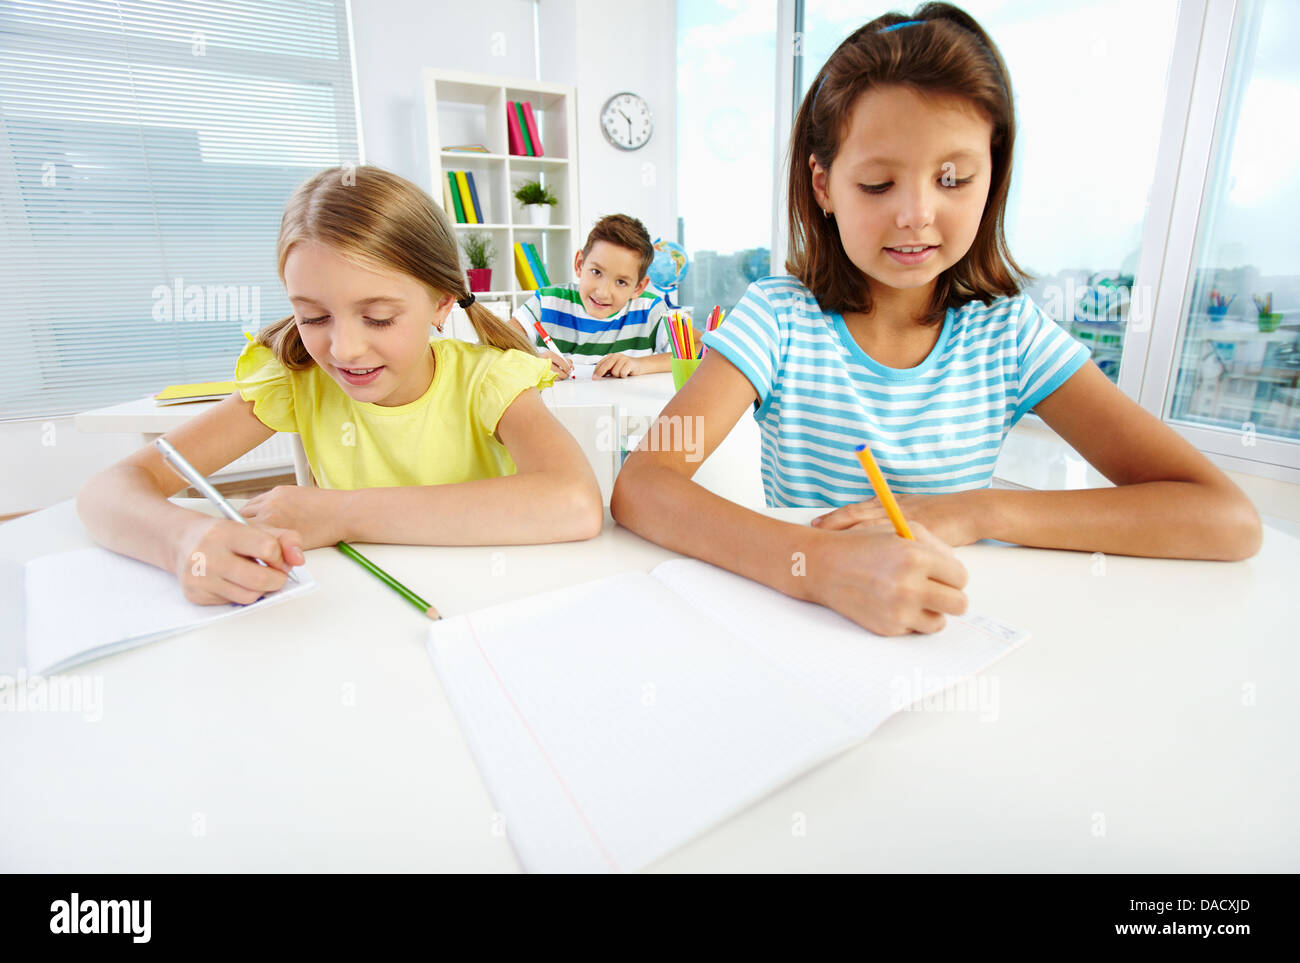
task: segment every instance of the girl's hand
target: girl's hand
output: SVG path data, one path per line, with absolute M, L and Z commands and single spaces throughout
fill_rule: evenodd
M 551 351 L 547 350 L 544 356 L 549 358 L 551 365 L 551 370 L 567 379 L 572 372 L 573 364 L 567 359 Z
M 909 632 L 932 633 L 946 626 L 945 614 L 963 614 L 968 602 L 963 590 L 968 573 L 951 548 L 919 523 L 908 520 L 915 541 L 900 537 L 890 528 L 867 527 L 820 540 L 808 554 L 807 565 L 811 600 L 830 608 L 880 636 L 898 636 Z
M 631 357 L 621 353 L 604 356 L 597 364 L 593 373 L 593 379 L 608 376 L 622 378 L 646 373 L 644 359 Z
M 335 544 L 346 537 L 340 524 L 341 512 L 340 500 L 348 493 L 327 489 L 290 485 L 276 487 L 249 500 L 241 510 L 241 514 L 255 524 L 264 528 L 289 529 L 301 535 L 301 548 L 306 550 Z
M 285 585 L 288 568 L 306 563 L 298 533 L 290 530 L 272 529 L 244 525 L 230 520 L 199 516 L 193 524 L 184 529 L 179 540 L 175 571 L 185 598 L 194 604 L 249 604 Z M 255 559 L 266 561 L 266 566 L 259 565 Z
M 982 492 L 977 490 L 937 495 L 894 495 L 900 509 L 914 535 L 916 522 L 924 525 L 937 537 L 953 547 L 970 544 L 980 539 L 980 509 L 977 503 Z M 843 506 L 812 520 L 811 524 L 817 528 L 829 531 L 841 531 L 885 525 L 892 532 L 892 524 L 878 496 L 867 501 Z

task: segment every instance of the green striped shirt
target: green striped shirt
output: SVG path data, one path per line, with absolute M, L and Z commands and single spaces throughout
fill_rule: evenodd
M 592 317 L 581 302 L 577 282 L 541 288 L 515 311 L 514 317 L 541 348 L 544 344 L 533 323 L 539 321 L 563 354 L 599 357 L 614 353 L 638 356 L 668 353 L 670 349 L 666 307 L 662 298 L 646 292 L 634 297 L 615 315 L 602 319 Z

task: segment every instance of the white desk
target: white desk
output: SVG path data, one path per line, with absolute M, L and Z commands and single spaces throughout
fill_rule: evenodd
M 1300 869 L 1300 770 L 1295 749 L 1300 707 L 1290 688 L 1300 673 L 1296 594 L 1300 541 L 1269 528 L 1257 558 L 1230 564 L 1105 557 L 983 543 L 958 550 L 969 571 L 971 606 L 1033 631 L 1033 638 L 981 676 L 996 694 L 996 722 L 975 711 L 900 712 L 858 747 L 804 776 L 655 865 L 658 871 L 843 870 L 881 871 L 1294 872 Z M 330 548 L 307 554 L 320 589 L 309 597 L 73 669 L 102 681 L 102 721 L 88 723 L 79 712 L 0 712 L 0 871 L 511 871 L 517 867 L 504 837 L 493 834 L 493 809 L 425 650 L 427 622 L 372 577 Z M 602 536 L 585 543 L 505 548 L 366 547 L 365 552 L 448 614 L 654 564 L 671 554 L 608 522 Z M 67 502 L 0 526 L 0 565 L 12 569 L 34 554 L 84 546 L 89 540 Z M 4 640 L 12 655 L 21 623 L 21 578 L 0 570 Z M 807 519 L 811 510 L 782 510 L 782 517 Z
M 566 380 L 542 391 L 543 400 L 554 410 L 594 405 L 611 405 L 617 412 L 620 443 L 632 448 L 676 391 L 670 372 L 622 379 Z M 764 504 L 760 467 L 760 433 L 751 415 L 746 413 L 711 457 L 699 468 L 695 480 L 708 489 L 743 504 L 758 507 Z M 140 433 L 142 445 L 180 426 L 218 402 L 200 402 L 158 407 L 150 397 L 77 414 L 73 420 L 79 431 Z M 215 475 L 229 480 L 266 473 L 268 469 L 293 467 L 300 485 L 310 481 L 309 466 L 294 435 L 278 434 Z M 578 437 L 590 458 L 596 439 Z M 606 480 L 604 488 L 612 486 L 612 477 Z

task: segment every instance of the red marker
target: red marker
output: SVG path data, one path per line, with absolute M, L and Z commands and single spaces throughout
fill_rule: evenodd
M 535 320 L 534 326 L 539 335 L 549 350 L 563 359 L 563 354 L 561 353 L 553 340 L 543 327 L 540 322 Z M 571 379 L 577 377 L 571 367 L 568 377 Z

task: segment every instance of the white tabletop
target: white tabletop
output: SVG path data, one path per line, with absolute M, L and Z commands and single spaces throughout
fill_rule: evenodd
M 897 713 L 860 746 L 807 774 L 654 866 L 658 871 L 841 870 L 882 871 L 1294 872 L 1300 869 L 1300 773 L 1294 746 L 1300 711 L 1289 685 L 1300 673 L 1296 634 L 1300 541 L 1270 528 L 1257 558 L 1230 564 L 1094 556 L 983 543 L 957 550 L 971 574 L 971 607 L 1032 631 L 1033 639 L 982 674 L 984 707 Z M 0 871 L 510 871 L 518 869 L 505 838 L 494 833 L 494 811 L 426 652 L 427 621 L 333 548 L 308 552 L 308 565 L 322 587 L 309 597 L 71 669 L 102 684 L 102 720 L 88 722 L 80 712 L 0 711 Z M 672 554 L 608 522 L 597 540 L 552 546 L 448 548 L 367 545 L 365 553 L 449 614 L 628 570 L 647 570 Z M 21 563 L 34 555 L 90 544 L 69 502 L 0 526 L 5 672 L 17 657 L 22 624 Z M 804 521 L 811 510 L 779 510 L 780 516 Z
M 631 415 L 652 415 L 658 413 L 675 392 L 672 375 L 667 372 L 628 378 L 604 378 L 584 381 L 574 380 L 557 381 L 554 386 L 541 392 L 550 405 L 611 404 L 621 406 Z M 78 430 L 86 432 L 118 432 L 163 433 L 173 430 L 219 402 L 213 401 L 158 406 L 151 395 L 141 398 L 76 414 L 74 422 Z

